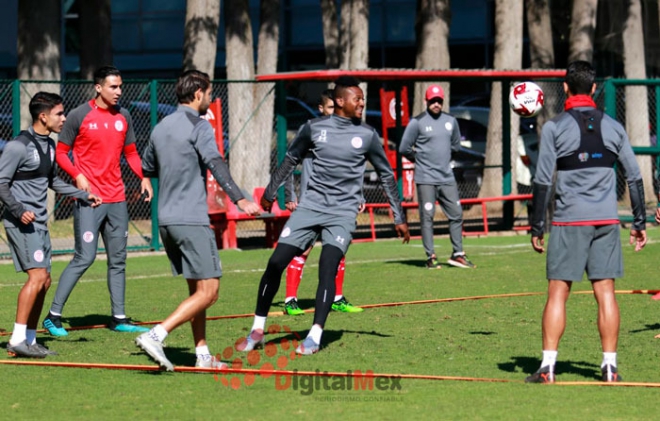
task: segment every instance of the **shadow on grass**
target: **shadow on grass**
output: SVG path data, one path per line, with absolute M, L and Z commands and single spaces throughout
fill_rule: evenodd
M 557 361 L 555 369 L 555 374 L 576 374 L 585 377 L 599 379 L 601 378 L 600 365 L 582 361 Z M 538 358 L 517 356 L 519 357 L 511 357 L 512 362 L 498 363 L 498 368 L 503 371 L 515 373 L 521 369 L 523 373 L 530 374 L 534 373 L 539 367 L 541 362 Z
M 639 333 L 651 331 L 655 331 L 660 330 L 660 323 L 655 323 L 653 324 L 646 324 L 644 328 L 632 330 L 629 331 L 629 333 Z
M 62 321 L 69 324 L 72 327 L 86 326 L 103 325 L 108 325 L 111 320 L 111 316 L 106 314 L 107 315 L 95 314 L 84 315 L 86 316 L 74 317 L 62 317 Z

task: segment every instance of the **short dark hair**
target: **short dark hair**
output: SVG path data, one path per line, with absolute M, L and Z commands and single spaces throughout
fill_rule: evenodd
M 585 94 L 591 94 L 591 90 L 595 80 L 596 73 L 590 62 L 580 60 L 572 62 L 568 65 L 565 78 L 565 82 L 568 86 L 569 91 L 574 95 Z
M 208 74 L 197 70 L 188 70 L 179 77 L 176 84 L 176 94 L 179 103 L 184 104 L 192 102 L 195 98 L 194 94 L 200 88 L 203 92 L 207 90 L 211 84 L 210 78 Z
M 110 65 L 106 65 L 99 68 L 94 72 L 93 77 L 94 84 L 103 85 L 104 80 L 109 76 L 117 76 L 121 77 L 121 73 L 117 67 Z
M 40 91 L 35 94 L 31 99 L 29 103 L 29 111 L 34 123 L 37 120 L 40 114 L 45 112 L 49 112 L 58 105 L 63 103 L 63 99 L 60 95 L 53 93 Z
M 334 91 L 330 89 L 325 89 L 320 95 L 318 105 L 323 107 L 328 100 L 334 101 Z
M 360 81 L 356 78 L 352 76 L 340 76 L 335 82 L 335 86 L 333 94 L 334 98 L 337 98 L 343 96 L 344 91 L 349 88 L 354 87 L 359 87 Z

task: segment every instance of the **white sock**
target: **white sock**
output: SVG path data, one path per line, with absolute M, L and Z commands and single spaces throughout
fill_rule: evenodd
M 207 345 L 203 345 L 205 346 L 200 346 L 195 348 L 195 352 L 197 357 L 203 359 L 209 359 L 211 355 L 210 356 L 210 351 Z
M 49 314 L 50 314 L 54 316 L 61 317 L 61 313 L 57 313 L 51 310 L 50 309 Z
M 159 342 L 163 342 L 166 338 L 168 336 L 168 332 L 162 327 L 163 326 L 159 324 L 155 326 L 149 331 L 149 333 L 150 337 Z
M 558 351 L 554 350 L 543 350 L 543 359 L 541 365 L 541 367 L 550 366 L 555 367 Z
M 308 338 L 312 338 L 312 339 L 316 344 L 320 344 L 323 331 L 323 328 L 316 324 L 314 324 L 311 328 L 307 336 Z
M 114 315 L 112 316 L 116 319 L 126 319 L 126 315 L 124 314 L 120 314 L 122 315 Z
M 9 342 L 13 345 L 17 345 L 27 339 L 26 336 L 27 325 L 25 324 L 21 324 L 15 323 L 11 338 Z
M 27 329 L 26 332 L 26 341 L 28 345 L 34 345 L 36 342 L 36 329 Z
M 292 300 L 296 299 L 296 297 L 294 296 L 290 296 L 292 297 L 286 297 L 285 300 L 285 304 L 288 303 Z
M 606 365 L 610 365 L 614 367 L 618 367 L 617 366 L 616 358 L 617 354 L 616 352 L 603 352 L 603 360 L 601 366 L 601 368 L 605 367 Z
M 335 302 L 340 300 L 343 296 L 344 295 L 335 295 L 334 302 L 335 300 Z
M 263 331 L 265 328 L 267 317 L 257 316 L 255 314 L 253 325 L 251 329 L 251 331 L 252 331 L 260 329 Z

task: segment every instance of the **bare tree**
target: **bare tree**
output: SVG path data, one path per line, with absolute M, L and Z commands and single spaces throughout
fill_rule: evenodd
M 525 3 L 527 23 L 530 46 L 531 67 L 535 69 L 547 69 L 554 68 L 555 64 L 555 58 L 553 42 L 553 34 L 551 24 L 549 3 L 548 0 L 526 0 Z M 544 83 L 539 83 L 545 94 L 545 105 L 542 112 L 537 118 L 539 131 L 544 122 L 550 119 L 554 116 L 559 97 L 558 92 L 553 91 L 552 88 L 556 84 Z
M 569 62 L 577 60 L 584 60 L 589 62 L 593 61 L 594 41 L 594 37 L 596 22 L 598 0 L 574 0 L 573 3 L 569 41 Z
M 450 57 L 448 43 L 449 28 L 451 21 L 450 0 L 418 0 L 415 29 L 417 42 L 416 69 L 450 69 Z M 425 105 L 423 101 L 425 90 L 431 83 L 415 83 L 415 89 L 413 105 L 413 116 L 425 110 Z M 445 110 L 449 112 L 450 92 L 450 83 L 441 83 L 445 91 Z
M 323 27 L 323 33 L 326 58 L 326 68 L 331 69 L 339 68 L 340 62 L 339 29 L 339 25 L 337 17 L 337 9 L 336 0 L 321 0 L 321 7 Z
M 113 64 L 112 41 L 111 8 L 111 0 L 86 0 L 78 2 L 79 8 L 79 13 L 80 47 L 80 75 L 82 79 L 91 80 L 96 69 L 104 65 Z
M 272 103 L 273 92 L 270 86 L 255 87 L 253 83 L 230 83 L 228 87 L 229 101 L 229 137 L 232 142 L 230 166 L 235 179 L 244 188 L 251 190 L 255 187 L 265 185 L 269 178 L 270 166 L 263 164 L 270 161 L 270 152 L 272 144 Z M 227 75 L 229 80 L 242 81 L 253 80 L 255 76 L 255 66 L 253 50 L 252 25 L 250 20 L 248 0 L 226 0 L 226 25 Z M 258 57 L 260 74 L 276 72 L 279 35 L 279 0 L 261 0 L 261 21 L 259 35 Z
M 219 24 L 221 0 L 187 0 L 186 17 L 184 33 L 183 60 L 183 66 L 184 70 L 194 69 L 208 73 L 213 80 L 214 74 L 217 46 L 217 36 Z
M 341 22 L 339 30 L 340 60 L 340 68 L 347 69 L 355 70 L 368 68 L 369 50 L 369 0 L 342 0 L 340 12 L 341 14 Z M 361 83 L 360 86 L 364 92 L 365 100 L 367 95 L 367 83 Z M 365 118 L 366 114 L 362 116 Z
M 642 8 L 640 0 L 627 0 L 626 17 L 622 33 L 624 69 L 626 78 L 631 79 L 646 79 L 646 68 L 642 16 Z M 625 86 L 625 112 L 626 130 L 633 146 L 650 146 L 648 98 L 647 87 L 643 86 Z M 637 157 L 644 180 L 653 180 L 653 167 L 651 157 L 647 156 Z M 645 186 L 645 197 L 649 199 L 654 198 L 653 183 L 648 182 Z
M 505 0 L 495 0 L 495 36 L 494 69 L 520 69 L 522 65 L 522 55 L 523 3 L 517 1 L 513 2 Z M 498 168 L 503 162 L 502 135 L 502 92 L 503 88 L 501 82 L 494 82 L 492 86 L 485 163 L 483 182 L 479 197 L 497 196 L 502 194 L 503 172 L 511 168 Z M 512 113 L 511 121 L 506 123 L 511 125 L 511 138 L 516 139 L 518 132 L 519 117 Z M 511 148 L 512 162 L 515 162 L 517 148 Z M 501 204 L 492 207 L 501 209 Z M 509 87 L 505 86 L 507 93 Z

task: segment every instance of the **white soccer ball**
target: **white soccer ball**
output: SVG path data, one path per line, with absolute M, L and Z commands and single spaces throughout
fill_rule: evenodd
M 533 117 L 540 113 L 543 107 L 544 99 L 544 95 L 542 89 L 536 84 L 532 82 L 521 82 L 513 86 L 510 92 L 509 101 L 511 109 L 517 114 L 523 117 Z

